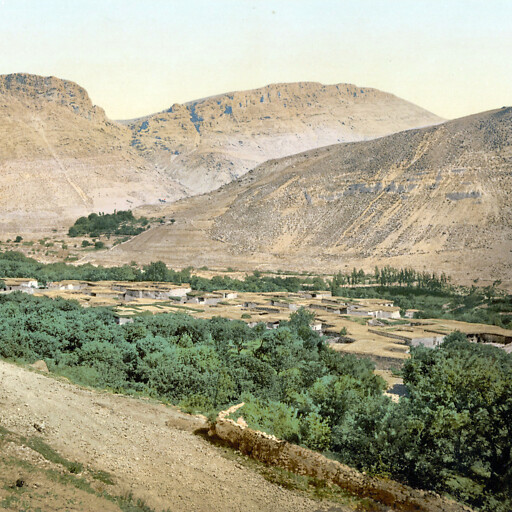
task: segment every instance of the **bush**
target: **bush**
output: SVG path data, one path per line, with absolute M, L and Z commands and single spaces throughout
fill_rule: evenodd
M 461 333 L 452 334 L 438 349 L 412 348 L 410 358 L 404 364 L 403 377 L 409 396 L 396 404 L 382 394 L 385 382 L 373 374 L 374 365 L 369 361 L 337 353 L 325 345 L 323 339 L 309 328 L 310 315 L 300 310 L 278 329 L 268 331 L 260 326 L 251 329 L 243 322 L 217 318 L 207 320 L 195 319 L 183 314 L 159 314 L 136 318 L 133 324 L 117 326 L 113 311 L 103 308 L 83 308 L 73 301 L 36 297 L 16 292 L 0 296 L 0 356 L 26 362 L 44 359 L 50 368 L 83 384 L 132 393 L 144 393 L 177 404 L 191 412 L 219 410 L 239 401 L 247 403 L 239 412 L 252 427 L 317 450 L 330 450 L 340 461 L 366 471 L 383 473 L 415 486 L 446 493 L 487 512 L 511 510 L 512 477 L 512 357 L 500 349 L 467 342 Z M 7 252 L 2 260 L 31 273 L 30 259 L 19 253 Z M 133 267 L 123 267 L 124 272 L 137 272 Z M 76 272 L 86 272 L 91 268 L 82 266 Z

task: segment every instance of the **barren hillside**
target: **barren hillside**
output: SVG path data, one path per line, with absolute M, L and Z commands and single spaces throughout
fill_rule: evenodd
M 167 111 L 132 122 L 118 123 L 109 120 L 102 109 L 92 104 L 86 91 L 75 83 L 57 78 L 25 74 L 0 75 L 0 233 L 10 235 L 48 232 L 51 228 L 64 229 L 79 216 L 93 212 L 109 212 L 162 201 L 171 202 L 179 198 L 212 190 L 236 178 L 269 158 L 278 157 L 339 141 L 365 139 L 413 127 L 440 122 L 436 116 L 389 94 L 348 85 L 329 86 L 307 83 L 274 85 L 258 90 L 228 94 L 183 105 L 175 105 Z
M 359 87 L 351 84 L 326 85 L 309 82 L 274 84 L 254 90 L 228 93 L 183 104 L 175 104 L 166 111 L 134 121 L 126 122 L 132 130 L 132 145 L 186 188 L 191 195 L 210 191 L 237 178 L 264 161 L 339 142 L 365 140 L 407 129 L 439 123 L 443 120 L 419 107 L 390 94 L 375 89 Z
M 130 134 L 126 127 L 109 121 L 101 108 L 92 105 L 86 91 L 74 83 L 56 78 L 22 74 L 0 76 L 0 209 L 1 213 L 0 232 L 19 233 L 44 231 L 92 211 L 110 211 L 156 201 L 164 193 L 178 197 L 183 195 L 172 181 L 162 175 L 129 146 Z
M 503 108 L 423 129 L 407 131 L 371 141 L 336 145 L 265 163 L 238 180 L 213 193 L 181 201 L 162 210 L 176 219 L 175 224 L 162 226 L 151 230 L 101 256 L 104 262 L 163 260 L 174 266 L 231 266 L 240 268 L 309 269 L 332 271 L 356 264 L 372 269 L 375 264 L 409 265 L 417 268 L 450 273 L 458 282 L 470 282 L 477 277 L 482 282 L 502 279 L 510 285 L 512 281 L 512 206 L 509 199 L 512 189 L 512 108 Z

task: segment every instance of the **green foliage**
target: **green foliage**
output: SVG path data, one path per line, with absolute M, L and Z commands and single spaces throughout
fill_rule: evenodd
M 331 431 L 328 420 L 324 419 L 321 415 L 315 412 L 311 412 L 303 417 L 301 423 L 301 434 L 302 442 L 313 450 L 324 451 L 330 448 L 331 442 Z
M 294 443 L 300 442 L 300 422 L 297 416 L 297 410 L 283 403 L 275 401 L 270 401 L 255 398 L 249 395 L 243 397 L 245 404 L 241 411 L 245 420 L 254 428 L 263 431 Z M 237 413 L 234 414 L 236 419 Z
M 403 311 L 407 309 L 417 309 L 416 318 L 443 318 L 475 323 L 483 323 L 496 325 L 506 328 L 512 328 L 512 315 L 503 315 L 499 313 L 512 312 L 512 295 L 498 295 L 494 287 L 492 292 L 488 288 L 480 289 L 474 287 L 470 289 L 457 291 L 447 288 L 442 289 L 411 286 L 372 286 L 353 288 L 348 287 L 335 289 L 335 294 L 349 298 L 375 298 L 392 300 Z
M 53 370 L 86 385 L 138 392 L 143 391 L 163 397 L 176 403 L 186 400 L 185 406 L 192 408 L 222 407 L 238 400 L 243 392 L 279 401 L 293 399 L 319 378 L 342 371 L 359 376 L 372 393 L 380 389 L 377 378 L 373 376 L 371 365 L 338 355 L 326 347 L 319 335 L 309 328 L 310 315 L 305 311 L 297 312 L 286 327 L 269 331 L 256 327 L 251 329 L 243 322 L 216 318 L 206 321 L 179 314 L 166 314 L 137 318 L 133 324 L 118 326 L 112 311 L 104 308 L 81 308 L 77 303 L 60 299 L 51 300 L 14 293 L 0 297 L 0 316 L 3 322 L 0 337 L 0 357 L 28 361 L 44 358 Z
M 192 269 L 188 268 L 178 271 L 169 268 L 161 261 L 153 262 L 139 270 L 135 265 L 126 265 L 118 267 L 108 267 L 94 266 L 90 264 L 74 266 L 63 263 L 44 264 L 15 251 L 0 252 L 0 277 L 28 277 L 37 279 L 41 283 L 71 279 L 93 281 L 107 280 L 136 281 L 157 281 L 172 282 L 177 284 L 189 283 L 194 290 L 211 291 L 226 289 L 249 292 L 296 292 L 300 290 L 327 289 L 327 284 L 319 278 L 307 278 L 271 276 L 258 277 L 254 275 L 247 275 L 244 280 L 234 279 L 228 277 L 216 276 L 211 279 L 206 279 L 192 274 Z M 82 247 L 88 247 L 93 244 L 87 240 L 83 240 Z M 97 241 L 94 248 L 102 248 L 102 242 Z
M 69 228 L 68 235 L 74 237 L 88 235 L 92 237 L 98 236 L 102 234 L 111 235 L 127 235 L 134 236 L 143 232 L 148 223 L 148 219 L 144 217 L 137 219 L 134 217 L 132 211 L 117 211 L 112 214 L 96 213 L 89 214 L 88 217 L 81 217 L 75 221 L 74 225 Z
M 505 493 L 510 495 L 512 489 L 512 358 L 503 351 L 490 346 L 468 343 L 459 332 L 448 337 L 440 350 L 429 350 L 422 347 L 414 350 L 413 356 L 404 366 L 404 379 L 409 389 L 410 399 L 404 406 L 409 422 L 421 427 L 415 440 L 418 449 L 423 456 L 424 462 L 418 477 L 438 486 L 438 472 L 455 481 L 457 489 L 448 489 L 462 499 L 481 500 L 482 488 L 486 494 Z
M 410 396 L 396 405 L 384 402 L 381 397 L 357 404 L 333 429 L 333 449 L 344 461 L 366 470 L 384 472 L 415 485 L 448 493 L 460 500 L 489 511 L 510 509 L 512 492 L 512 357 L 493 347 L 468 343 L 460 332 L 447 337 L 444 344 L 436 350 L 421 347 L 412 349 L 411 358 L 405 363 L 403 375 Z
M 244 322 L 217 318 L 209 320 L 195 319 L 183 314 L 164 314 L 138 317 L 133 324 L 117 325 L 112 311 L 104 308 L 82 308 L 75 302 L 14 293 L 0 296 L 0 357 L 27 362 L 44 359 L 50 369 L 83 384 L 130 393 L 143 393 L 182 406 L 185 411 L 211 413 L 243 400 L 246 404 L 239 412 L 251 426 L 319 451 L 327 451 L 343 462 L 366 471 L 386 474 L 415 486 L 450 494 L 456 498 L 488 512 L 507 512 L 512 506 L 512 357 L 500 349 L 467 342 L 461 333 L 452 334 L 438 349 L 413 348 L 402 372 L 409 396 L 395 403 L 382 393 L 386 383 L 374 374 L 371 361 L 337 353 L 327 347 L 321 337 L 309 327 L 313 317 L 307 310 L 299 310 L 277 330 L 267 330 L 260 325 L 250 329 Z M 160 265 L 152 265 L 147 272 L 171 272 Z M 16 253 L 11 253 L 12 262 L 25 261 Z
M 14 241 L 15 243 L 19 243 L 24 239 L 19 235 L 17 236 L 16 237 Z
M 62 456 L 38 437 L 33 436 L 27 439 L 23 439 L 24 443 L 33 450 L 37 452 L 49 461 L 64 466 L 70 473 L 77 474 L 83 470 L 83 467 L 81 463 L 70 461 Z

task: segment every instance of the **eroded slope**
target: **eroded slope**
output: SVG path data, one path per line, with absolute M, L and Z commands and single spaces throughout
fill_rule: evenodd
M 512 215 L 510 197 L 512 190 L 512 108 L 506 108 L 452 121 L 438 126 L 404 132 L 372 141 L 337 145 L 266 163 L 217 192 L 180 202 L 166 210 L 177 222 L 154 229 L 103 256 L 103 261 L 153 260 L 159 258 L 177 266 L 195 265 L 311 269 L 331 271 L 355 264 L 371 268 L 376 264 L 410 265 L 420 269 L 448 272 L 460 281 L 478 278 L 485 280 L 512 280 Z
M 390 94 L 369 88 L 363 88 L 350 84 L 326 85 L 310 82 L 274 84 L 254 90 L 228 93 L 184 104 L 175 104 L 166 111 L 128 123 L 133 133 L 132 143 L 148 160 L 156 163 L 189 190 L 191 194 L 208 192 L 237 178 L 264 161 L 339 142 L 365 140 L 407 129 L 438 123 L 443 120 L 419 107 Z
M 130 148 L 130 133 L 127 128 L 107 119 L 102 109 L 92 105 L 86 91 L 74 83 L 56 78 L 22 74 L 0 76 L 0 206 L 1 213 L 0 233 L 20 233 L 44 231 L 93 211 L 110 211 L 156 201 L 163 193 L 173 197 L 182 196 L 178 187 Z

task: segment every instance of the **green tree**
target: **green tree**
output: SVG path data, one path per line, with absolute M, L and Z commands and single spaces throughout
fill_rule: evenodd
M 168 271 L 167 267 L 164 262 L 158 261 L 149 264 L 149 265 L 143 267 L 143 275 L 145 280 L 150 281 L 167 281 L 168 275 Z

